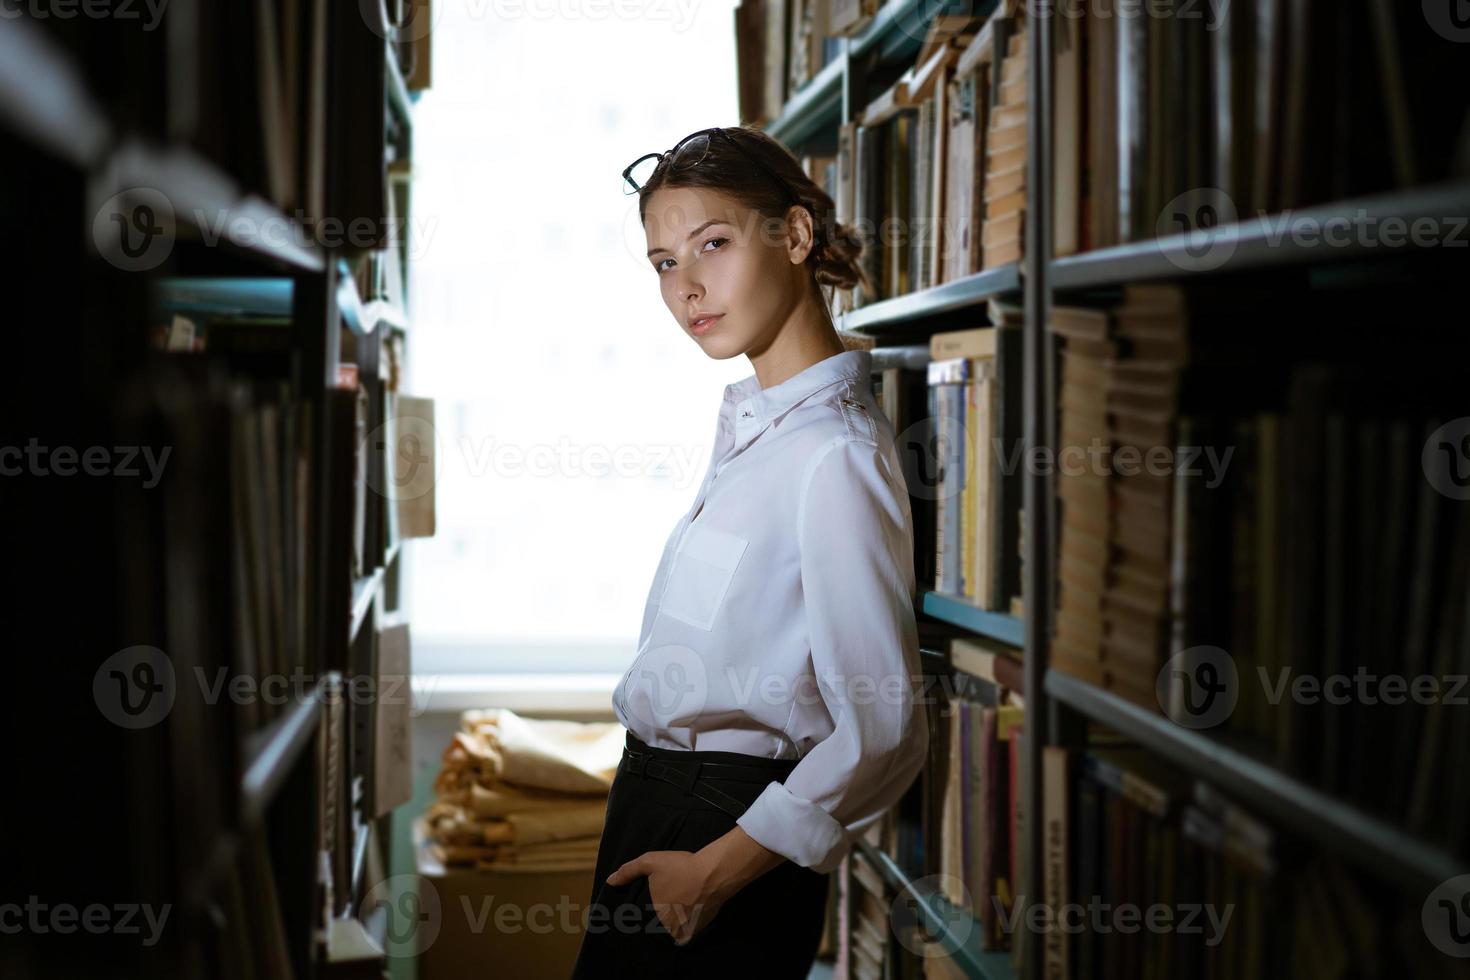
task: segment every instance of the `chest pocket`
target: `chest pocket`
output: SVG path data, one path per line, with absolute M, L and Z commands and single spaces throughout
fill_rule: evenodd
M 675 559 L 659 610 L 674 618 L 704 630 L 710 630 L 725 599 L 738 565 L 748 545 L 748 539 L 732 533 L 697 525 L 690 528 Z

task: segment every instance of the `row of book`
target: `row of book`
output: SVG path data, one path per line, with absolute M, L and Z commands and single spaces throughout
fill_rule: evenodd
M 955 280 L 988 269 L 1019 261 L 1023 250 L 1027 117 L 1025 20 L 1005 4 L 986 20 L 945 14 L 932 20 L 915 64 L 838 131 L 835 201 L 839 220 L 856 224 L 869 240 L 863 258 L 871 287 L 836 297 L 837 312 Z
M 1012 944 L 1010 925 L 1022 872 L 1021 826 L 1024 817 L 1019 788 L 1024 702 L 1020 662 L 1013 652 L 977 639 L 956 636 L 940 639 L 924 655 L 932 661 L 924 679 L 925 709 L 931 739 L 929 760 L 907 795 L 863 835 L 863 843 L 847 855 L 838 876 L 838 938 L 835 974 L 856 977 L 963 976 L 950 951 L 944 950 L 929 920 L 914 907 L 914 896 L 883 872 L 872 852 L 883 855 L 928 900 L 955 940 L 986 951 L 1009 951 L 1019 970 L 1023 944 Z
M 779 117 L 788 99 L 840 54 L 840 36 L 857 28 L 854 15 L 857 4 L 841 0 L 742 0 L 733 13 L 737 56 L 739 114 L 742 125 L 761 126 Z
M 1060 4 L 1054 23 L 1054 108 L 1055 251 L 1058 256 L 1362 194 L 1438 181 L 1463 172 L 1467 101 L 1462 94 L 1440 99 L 1458 64 L 1452 31 L 1440 31 L 1419 9 L 1380 1 L 1335 13 L 1325 28 L 1314 0 L 1255 0 L 1204 9 L 1176 0 L 1130 9 L 1118 0 Z
M 924 586 L 990 611 L 1019 614 L 1022 545 L 1021 538 L 1023 456 L 1021 308 L 995 299 L 987 305 L 991 325 L 934 333 L 927 344 L 874 348 L 874 397 L 893 428 L 910 492 L 915 525 L 915 562 Z
M 155 332 L 155 344 L 172 353 L 186 352 L 221 369 L 228 362 L 239 371 L 224 370 L 228 391 L 216 393 L 229 420 L 215 445 L 226 448 L 232 530 L 231 561 L 234 665 L 249 678 L 287 677 L 316 670 L 323 654 L 312 651 L 316 633 L 308 542 L 317 531 L 311 514 L 315 480 L 322 478 L 315 464 L 317 403 L 299 396 L 281 373 L 292 335 L 288 319 L 177 313 Z M 370 387 L 358 377 L 357 364 L 343 364 L 338 385 L 329 391 L 333 460 L 351 480 L 351 489 L 331 515 L 329 537 L 341 536 L 345 555 L 340 576 L 331 579 L 331 593 L 341 600 L 341 635 L 345 636 L 352 590 L 402 538 L 433 535 L 433 485 L 420 492 L 401 492 L 403 453 L 370 424 L 381 418 L 389 430 L 401 407 L 409 416 L 432 418 L 432 403 L 395 392 L 396 370 Z M 280 698 L 248 698 L 240 702 L 244 731 L 255 731 L 289 706 Z M 385 331 L 385 365 L 401 362 L 401 334 Z M 425 440 L 423 454 L 432 454 L 432 442 Z
M 236 668 L 248 678 L 288 677 L 312 668 L 311 648 L 315 641 L 308 542 L 312 529 L 312 480 L 319 470 L 314 464 L 314 404 L 293 396 L 288 382 L 280 379 L 235 378 L 230 391 L 229 485 L 233 528 L 232 570 L 235 653 Z M 292 706 L 279 698 L 249 698 L 239 702 L 244 730 L 254 731 Z
M 1320 31 L 1304 11 L 1312 0 L 1267 0 L 1193 12 L 1182 2 L 1130 13 L 1113 0 L 1062 6 L 1054 18 L 1053 209 L 1054 254 L 1060 256 L 1358 195 L 1465 175 L 1466 99 L 1449 99 L 1443 126 L 1411 125 L 1411 108 L 1429 104 L 1453 75 L 1453 44 L 1439 36 L 1426 38 L 1408 64 L 1395 38 L 1427 34 L 1415 15 L 1386 6 L 1334 19 L 1334 31 Z M 812 174 L 836 200 L 839 220 L 856 223 L 867 233 L 870 290 L 837 291 L 835 313 L 1021 260 L 1024 250 L 1027 105 L 1025 19 L 1015 5 L 1003 4 L 982 26 L 975 17 L 935 16 L 915 64 L 839 129 L 834 156 L 813 158 Z
M 934 591 L 958 596 L 986 610 L 1010 613 L 1020 594 L 1020 533 L 1022 461 L 1017 454 L 1024 436 L 1021 400 L 1022 340 L 1020 307 L 994 300 L 989 303 L 991 326 L 937 333 L 930 337 L 931 360 L 928 366 L 929 410 L 937 462 Z
M 1011 948 L 1010 918 L 1021 889 L 1023 808 L 1020 792 L 1022 732 L 1025 714 L 1021 663 L 1015 652 L 976 638 L 956 637 L 950 644 L 953 686 L 941 736 L 947 740 L 941 771 L 944 780 L 939 835 L 940 887 L 953 907 L 969 910 L 980 936 L 979 948 L 992 951 Z
M 370 617 L 354 639 L 348 638 L 353 585 L 377 564 L 394 537 L 432 534 L 433 491 L 396 494 L 399 459 L 392 438 L 369 440 L 366 426 L 381 413 L 391 424 L 404 403 L 415 417 L 432 416 L 432 404 L 396 393 L 401 334 L 388 330 L 343 345 L 347 355 L 363 357 L 368 340 L 381 342 L 379 376 L 371 391 L 382 403 L 370 414 L 369 390 L 350 361 L 323 403 L 302 396 L 291 379 L 291 322 L 205 311 L 204 294 L 222 302 L 223 293 L 200 284 L 189 316 L 175 311 L 153 362 L 161 374 L 153 386 L 170 407 L 177 468 L 164 474 L 169 501 L 205 500 L 198 533 L 176 528 L 185 549 L 206 549 L 217 568 L 192 578 L 197 596 L 169 586 L 179 605 L 216 611 L 197 622 L 211 639 L 193 661 L 182 642 L 169 651 L 180 691 L 173 713 L 190 746 L 175 770 L 187 778 L 196 818 L 178 844 L 189 868 L 205 868 L 223 835 L 250 831 L 232 829 L 244 768 L 261 756 L 264 733 L 313 695 L 321 699 L 320 731 L 315 740 L 314 784 L 321 939 L 329 946 L 361 887 L 362 836 L 373 819 L 407 800 L 411 792 L 411 667 L 407 624 L 396 616 Z M 282 976 L 278 907 L 261 904 L 269 870 L 251 869 L 243 887 L 233 870 L 217 884 L 218 934 L 207 940 L 226 952 L 243 943 L 270 960 L 240 959 L 238 976 Z M 317 539 L 334 553 L 327 650 L 317 647 L 314 556 Z M 334 495 L 322 528 L 311 503 L 322 478 L 347 489 Z M 320 465 L 319 404 L 329 415 L 326 476 Z M 232 696 L 211 702 L 195 676 Z M 233 904 L 245 885 L 251 889 L 244 914 Z M 385 481 L 370 486 L 369 461 Z M 193 338 L 188 345 L 167 342 L 182 332 Z M 241 679 L 250 683 L 244 697 L 233 696 Z M 241 765 L 220 765 L 217 750 Z M 177 282 L 170 296 L 190 295 Z M 270 861 L 260 854 L 239 860 Z
M 44 18 L 39 23 L 75 52 L 95 91 L 120 130 L 151 136 L 158 141 L 179 140 L 229 174 L 246 193 L 261 196 L 289 215 L 300 211 L 317 222 L 331 216 L 347 226 L 357 218 L 383 222 L 387 207 L 381 182 L 372 180 L 362 161 L 386 158 L 380 145 L 368 156 L 351 157 L 344 148 L 383 137 L 383 96 L 388 87 L 389 58 L 393 59 L 409 91 L 429 86 L 430 28 L 435 17 L 428 0 L 401 0 L 343 7 L 324 0 L 276 0 L 262 3 L 209 5 L 167 18 L 167 30 L 140 29 L 129 49 L 151 51 L 151 62 L 140 69 L 98 18 Z M 151 74 L 146 99 L 111 82 L 141 70 Z M 233 39 L 218 57 L 210 54 L 218 38 Z
M 1420 911 L 1428 895 L 1404 894 L 1345 866 L 1267 824 L 1205 780 L 1190 780 L 1137 746 L 1101 736 L 1085 750 L 1048 746 L 1043 751 L 1045 929 L 1043 976 L 1084 980 L 1187 977 L 1234 980 L 1287 976 L 1316 978 L 1463 977 L 1463 964 L 1437 947 Z
M 1329 351 L 1311 346 L 1311 332 L 1282 333 L 1299 316 L 1334 316 L 1333 300 L 1317 294 L 1300 310 L 1278 295 L 1279 315 L 1263 314 L 1256 298 L 1132 284 L 1111 308 L 1055 307 L 1050 326 L 1061 342 L 1058 446 L 1076 455 L 1057 475 L 1060 549 L 1052 666 L 1190 726 L 1228 738 L 1256 756 L 1459 853 L 1470 853 L 1470 791 L 1442 774 L 1454 748 L 1470 736 L 1462 679 L 1469 675 L 1470 503 L 1465 500 L 1464 393 L 1453 372 L 1455 337 L 1429 325 L 1404 333 L 1392 349 L 1356 346 L 1356 328 L 1405 305 L 1350 294 L 1337 302 L 1358 307 L 1355 322 L 1342 314 L 1342 345 Z

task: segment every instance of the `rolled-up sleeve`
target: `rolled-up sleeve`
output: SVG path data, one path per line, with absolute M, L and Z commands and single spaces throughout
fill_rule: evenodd
M 902 796 L 922 766 L 928 750 L 927 720 L 913 695 L 918 681 L 919 659 L 914 600 L 912 520 L 902 474 L 893 472 L 877 444 L 845 437 L 830 444 L 808 465 L 797 520 L 803 598 L 816 687 L 833 721 L 834 730 L 803 757 L 783 783 L 771 781 L 737 822 L 755 841 L 800 865 L 824 873 L 834 869 L 855 840 Z M 810 689 L 796 693 L 810 699 Z

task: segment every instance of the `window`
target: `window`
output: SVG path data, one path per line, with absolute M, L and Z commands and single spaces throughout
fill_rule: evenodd
M 434 84 L 415 107 L 410 350 L 406 391 L 434 394 L 442 470 L 437 485 L 438 535 L 407 546 L 405 599 L 415 636 L 416 670 L 428 672 L 563 671 L 622 672 L 633 656 L 647 590 L 668 532 L 689 505 L 704 473 L 723 385 L 751 372 L 748 360 L 711 361 L 683 334 L 660 298 L 633 197 L 622 195 L 620 170 L 644 151 L 667 148 L 689 131 L 737 120 L 732 1 L 642 0 L 637 4 L 571 0 L 473 1 L 435 5 Z

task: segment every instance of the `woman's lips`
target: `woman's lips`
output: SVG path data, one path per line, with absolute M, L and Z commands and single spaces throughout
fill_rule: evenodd
M 690 327 L 691 333 L 696 335 L 700 335 L 710 330 L 723 318 L 723 314 L 720 314 L 700 319 L 693 322 Z

